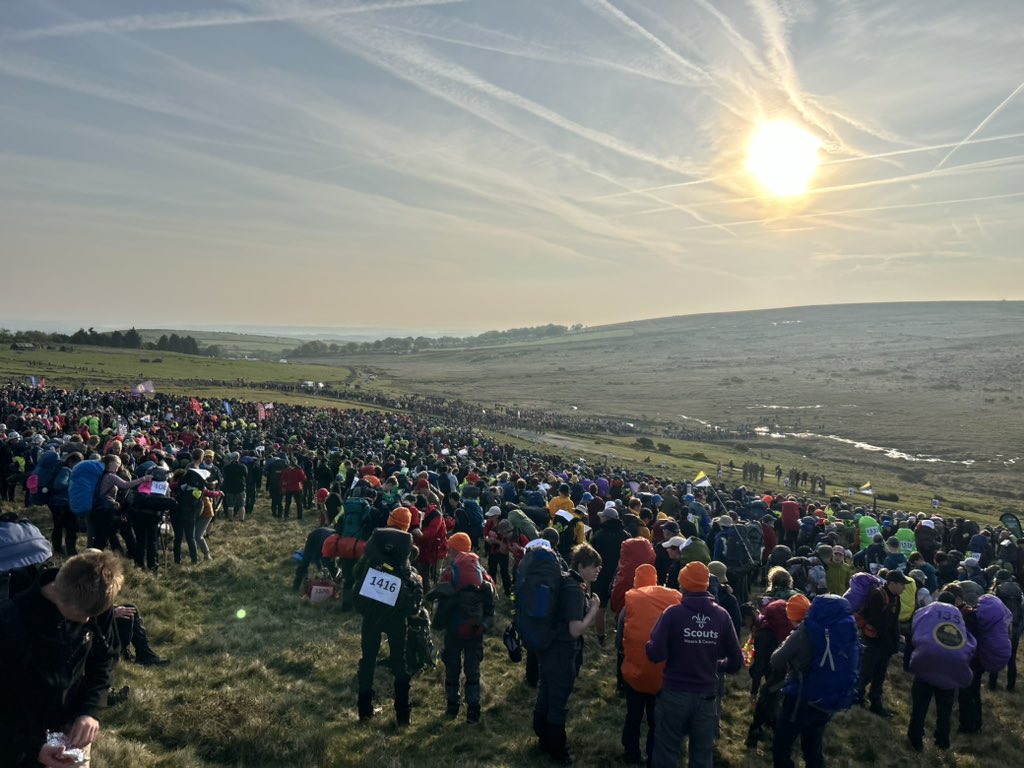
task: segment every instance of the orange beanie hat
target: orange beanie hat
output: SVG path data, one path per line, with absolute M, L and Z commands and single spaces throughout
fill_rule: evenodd
M 685 592 L 692 593 L 697 593 L 706 592 L 709 586 L 710 572 L 706 565 L 698 561 L 694 561 L 689 563 L 680 571 L 678 579 L 679 585 Z
M 387 527 L 391 528 L 395 528 L 403 531 L 408 532 L 412 519 L 410 510 L 405 507 L 398 507 L 393 509 L 388 518 Z
M 472 543 L 470 537 L 464 532 L 459 532 L 451 536 L 448 540 L 448 544 L 449 550 L 458 553 L 467 553 L 471 551 L 472 547 Z
M 791 622 L 797 623 L 803 620 L 808 613 L 811 603 L 809 599 L 803 594 L 797 594 L 787 600 L 786 607 L 786 612 L 787 616 Z

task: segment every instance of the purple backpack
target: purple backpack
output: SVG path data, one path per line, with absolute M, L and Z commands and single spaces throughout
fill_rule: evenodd
M 842 596 L 849 602 L 854 614 L 862 610 L 865 600 L 872 590 L 884 585 L 884 580 L 866 572 L 856 574 L 851 578 L 849 590 Z
M 942 690 L 952 690 L 965 687 L 971 683 L 973 675 L 970 665 L 978 643 L 967 629 L 960 609 L 945 603 L 933 603 L 914 611 L 912 622 L 912 653 L 910 661 L 910 671 L 916 677 Z
M 1013 615 L 999 598 L 991 594 L 985 594 L 980 597 L 976 608 L 978 624 L 978 658 L 985 672 L 996 673 L 1005 668 L 1010 658 L 1011 648 L 1009 629 Z

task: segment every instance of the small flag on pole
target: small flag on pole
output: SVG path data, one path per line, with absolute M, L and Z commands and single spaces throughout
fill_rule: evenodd
M 233 412 L 232 408 L 230 404 L 227 400 L 223 400 L 223 406 L 225 411 L 229 418 L 233 418 Z
M 711 482 L 710 480 L 703 471 L 700 471 L 694 479 L 693 484 L 694 487 L 711 487 Z
M 873 495 L 873 491 L 872 486 L 870 481 L 859 487 L 859 492 L 866 495 Z
M 30 383 L 32 388 L 36 388 L 37 386 L 37 381 L 35 376 L 30 376 Z
M 258 403 L 257 413 L 258 415 L 258 421 L 264 421 L 266 418 L 266 414 L 265 407 L 263 403 Z

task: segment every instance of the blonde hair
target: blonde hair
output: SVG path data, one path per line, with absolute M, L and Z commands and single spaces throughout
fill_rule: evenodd
M 787 569 L 781 566 L 774 566 L 768 571 L 767 578 L 769 588 L 784 589 L 792 589 L 792 576 Z
M 61 603 L 89 617 L 94 617 L 110 608 L 124 583 L 124 575 L 120 558 L 111 552 L 91 550 L 69 558 L 62 566 L 53 583 L 53 588 Z

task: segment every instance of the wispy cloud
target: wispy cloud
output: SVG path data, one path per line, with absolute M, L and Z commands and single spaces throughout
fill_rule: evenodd
M 86 20 L 8 33 L 2 39 L 21 41 L 100 34 L 172 31 L 284 22 L 317 21 L 352 14 L 457 4 L 468 0 L 382 0 L 375 2 L 340 4 L 319 8 L 311 7 L 300 10 L 272 13 L 215 12 L 203 13 L 172 13 L 124 16 L 105 19 Z

